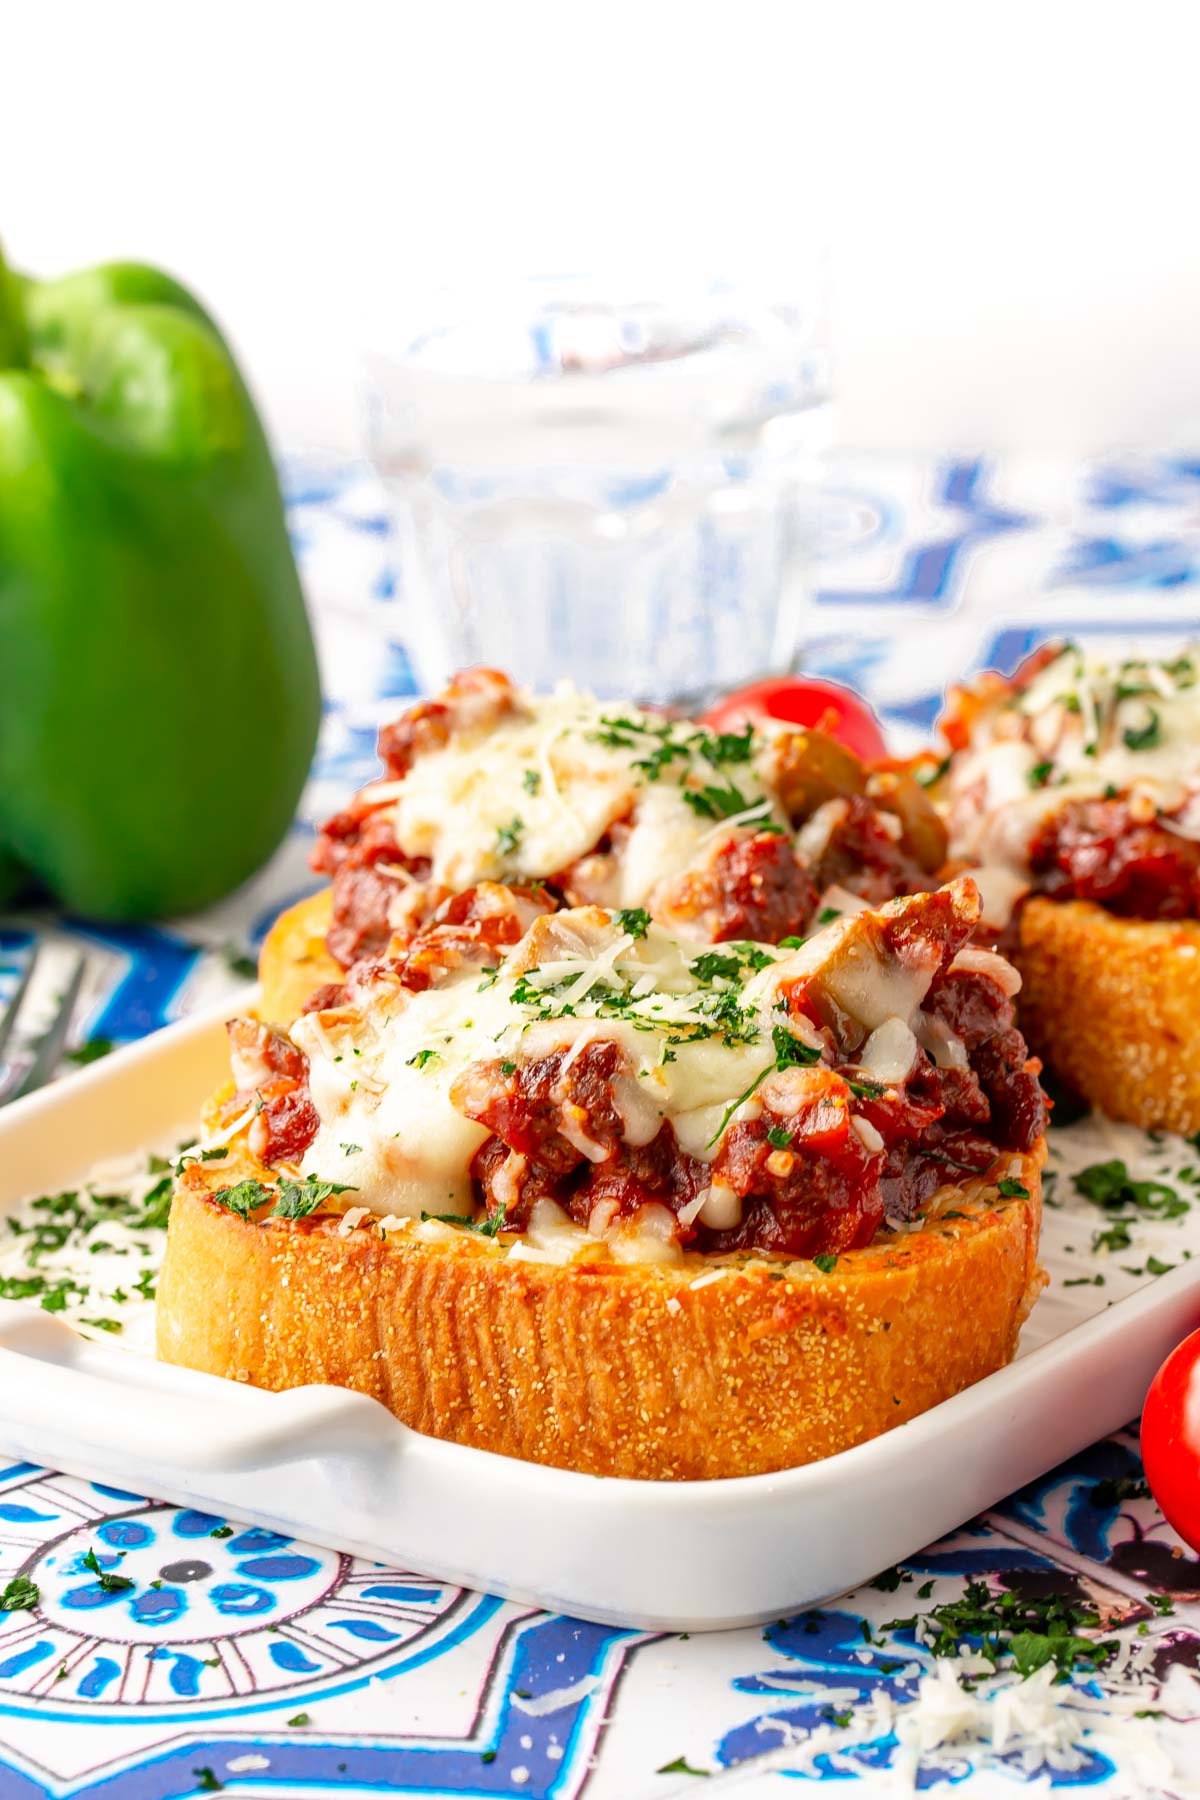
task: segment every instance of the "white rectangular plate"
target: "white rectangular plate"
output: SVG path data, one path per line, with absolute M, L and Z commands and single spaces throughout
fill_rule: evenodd
M 720 1482 L 662 1484 L 580 1476 L 434 1440 L 409 1431 L 373 1400 L 335 1388 L 311 1387 L 277 1395 L 166 1365 L 79 1336 L 57 1318 L 26 1303 L 0 1302 L 0 1449 L 14 1456 L 242 1519 L 422 1573 L 595 1620 L 652 1629 L 712 1629 L 765 1621 L 840 1593 L 928 1543 L 1135 1415 L 1158 1363 L 1200 1316 L 1200 1257 L 1113 1301 L 1135 1278 L 1114 1267 L 1105 1287 L 1062 1287 L 1098 1218 L 1050 1211 L 1045 1248 L 1055 1284 L 1036 1309 L 1017 1362 L 925 1415 L 859 1447 L 801 1469 Z M 176 1140 L 194 1130 L 201 1102 L 227 1073 L 226 1009 L 170 1028 L 0 1113 L 0 1214 L 33 1192 L 69 1186 L 99 1162 Z

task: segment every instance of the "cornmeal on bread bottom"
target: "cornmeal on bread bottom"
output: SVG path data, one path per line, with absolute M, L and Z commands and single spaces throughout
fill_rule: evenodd
M 1117 917 L 1092 902 L 1053 900 L 1035 895 L 1026 902 L 1020 916 L 1020 942 L 1013 958 L 1023 980 L 1017 1003 L 1020 1027 L 1030 1046 L 1089 1103 L 1113 1117 L 1149 1129 L 1160 1128 L 1187 1134 L 1200 1130 L 1200 921 L 1141 921 Z
M 556 1266 L 518 1260 L 503 1241 L 452 1227 L 381 1234 L 375 1221 L 346 1231 L 343 1214 L 251 1223 L 213 1202 L 212 1192 L 256 1167 L 192 1165 L 178 1186 L 158 1296 L 158 1348 L 164 1360 L 275 1390 L 326 1382 L 367 1393 L 419 1432 L 519 1458 L 601 1475 L 653 1479 L 706 1479 L 769 1472 L 821 1459 L 903 1423 L 1003 1366 L 1015 1353 L 1018 1332 L 1045 1280 L 1037 1264 L 1043 1141 L 1027 1155 L 1005 1154 L 993 1175 L 1027 1194 L 1005 1199 L 992 1180 L 970 1179 L 937 1195 L 929 1224 L 839 1255 L 828 1274 L 808 1260 L 690 1256 L 668 1268 L 601 1262 Z

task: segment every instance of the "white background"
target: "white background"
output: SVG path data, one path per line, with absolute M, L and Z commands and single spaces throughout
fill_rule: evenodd
M 123 253 L 164 262 L 198 288 L 237 340 L 276 434 L 287 447 L 357 447 L 361 347 L 394 327 L 434 278 L 469 278 L 483 292 L 504 273 L 599 267 L 645 255 L 733 268 L 827 235 L 832 259 L 841 438 L 856 445 L 973 445 L 1058 452 L 1132 443 L 1200 443 L 1200 10 L 1182 0 L 1096 4 L 910 0 L 775 4 L 754 0 L 465 5 L 457 0 L 325 0 L 321 6 L 242 0 L 12 4 L 0 4 L 0 230 L 15 264 L 48 272 Z

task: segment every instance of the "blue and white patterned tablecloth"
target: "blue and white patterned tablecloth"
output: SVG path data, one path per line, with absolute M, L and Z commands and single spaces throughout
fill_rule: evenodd
M 839 1722 L 875 1696 L 904 1703 L 932 1657 L 901 1631 L 886 1649 L 865 1640 L 933 1583 L 924 1606 L 958 1595 L 966 1576 L 1087 1596 L 1111 1619 L 1148 1639 L 1147 1666 L 1166 1686 L 1154 1735 L 1177 1766 L 1169 1791 L 1195 1793 L 1200 1754 L 1188 1723 L 1200 1710 L 1188 1673 L 1200 1664 L 1200 1562 L 1182 1550 L 1149 1499 L 1121 1497 L 1139 1474 L 1136 1438 L 1127 1433 L 1096 1447 L 909 1562 L 897 1592 L 867 1588 L 818 1613 L 715 1637 L 650 1636 L 553 1617 L 27 1465 L 0 1469 L 0 1566 L 28 1563 L 43 1592 L 40 1612 L 0 1613 L 0 1800 L 42 1794 L 149 1800 L 204 1791 L 276 1796 L 402 1792 L 628 1800 L 695 1792 L 697 1775 L 759 1794 L 796 1792 L 797 1779 L 847 1783 L 864 1794 L 899 1776 L 900 1750 L 886 1729 L 856 1748 Z M 1010 666 L 1042 635 L 1172 637 L 1194 629 L 1200 600 L 1200 458 L 1126 458 L 1070 469 L 962 457 L 919 463 L 857 463 L 836 474 L 809 635 L 810 667 L 864 689 L 901 743 L 922 741 L 948 678 L 991 664 Z M 382 494 L 362 467 L 294 465 L 287 469 L 291 526 L 315 617 L 328 699 L 319 756 L 294 832 L 269 868 L 233 901 L 173 928 L 98 928 L 59 919 L 41 925 L 90 949 L 85 1034 L 122 1043 L 234 988 L 232 956 L 254 952 L 277 910 L 318 885 L 305 866 L 314 824 L 373 770 L 375 730 L 415 689 Z M 1102 1735 L 1067 1769 L 1025 1765 L 1025 1778 L 1106 1792 L 1157 1792 L 1164 1778 L 1135 1752 L 1104 1750 Z M 110 1594 L 71 1575 L 74 1542 L 125 1551 L 124 1569 L 163 1584 Z M 979 1755 L 945 1750 L 922 1763 L 919 1786 L 962 1782 Z M 30 934 L 18 920 L 0 928 L 0 993 L 12 978 Z M 1022 1758 L 1010 1756 L 971 1776 L 970 1792 L 1022 1779 Z

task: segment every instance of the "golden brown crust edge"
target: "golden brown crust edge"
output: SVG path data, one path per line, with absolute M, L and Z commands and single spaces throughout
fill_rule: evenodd
M 1024 983 L 1018 998 L 1018 1022 L 1031 1047 L 1086 1100 L 1109 1115 L 1145 1128 L 1164 1128 L 1187 1134 L 1200 1130 L 1200 922 L 1148 922 L 1118 918 L 1091 903 L 1033 897 L 1025 904 L 1020 917 L 1020 946 L 1014 957 Z
M 322 985 L 342 981 L 345 972 L 326 949 L 325 939 L 332 913 L 332 889 L 326 887 L 289 908 L 276 920 L 262 946 L 258 963 L 262 994 L 258 1009 L 263 1020 L 287 1027 L 299 1016 L 307 1000 Z
M 1044 1141 L 1028 1155 L 1003 1157 L 992 1177 L 1007 1173 L 1028 1189 L 1028 1198 L 1004 1198 L 984 1181 L 967 1182 L 946 1205 L 963 1215 L 841 1256 L 828 1275 L 809 1262 L 753 1260 L 732 1264 L 720 1279 L 696 1282 L 721 1264 L 695 1256 L 673 1269 L 601 1263 L 558 1266 L 512 1260 L 489 1241 L 457 1231 L 449 1244 L 381 1238 L 372 1228 L 339 1235 L 336 1216 L 260 1225 L 245 1222 L 212 1201 L 211 1191 L 253 1170 L 241 1161 L 221 1174 L 194 1164 L 177 1186 L 158 1298 L 158 1351 L 161 1359 L 275 1390 L 322 1381 L 366 1392 L 419 1432 L 515 1457 L 603 1475 L 653 1479 L 722 1478 L 784 1469 L 828 1456 L 910 1419 L 1004 1365 L 1015 1353 L 1018 1331 L 1045 1280 L 1037 1264 Z

